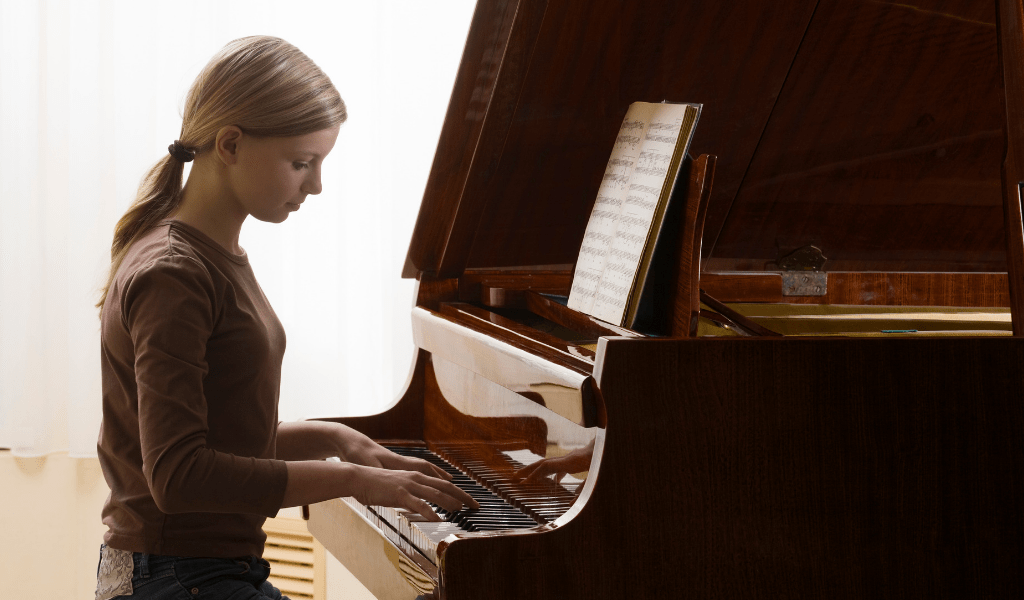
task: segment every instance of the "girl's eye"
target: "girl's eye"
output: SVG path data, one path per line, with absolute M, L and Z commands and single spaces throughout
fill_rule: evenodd
M 296 170 L 299 170 L 310 167 L 308 163 L 299 162 L 295 162 L 292 167 Z

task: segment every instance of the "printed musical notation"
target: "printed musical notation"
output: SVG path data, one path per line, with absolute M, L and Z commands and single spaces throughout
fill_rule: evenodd
M 658 167 L 639 167 L 634 171 L 640 174 L 658 177 L 660 176 L 662 177 L 667 174 L 667 169 Z
M 630 252 L 619 248 L 615 248 L 610 251 L 610 256 L 614 258 L 620 259 L 624 261 L 634 261 L 639 258 L 639 254 L 635 252 Z
M 632 119 L 631 121 L 628 114 L 620 127 L 619 133 L 616 139 L 614 147 L 618 149 L 628 148 L 635 151 L 636 146 L 640 144 L 645 124 L 642 120 Z
M 630 192 L 638 192 L 643 194 L 657 196 L 661 192 L 660 188 L 652 186 L 648 186 L 637 183 L 633 183 L 628 188 Z
M 620 173 L 606 173 L 603 177 L 603 182 L 610 183 L 616 185 L 621 188 L 625 187 L 629 180 L 629 175 Z
M 614 155 L 608 162 L 604 176 L 602 185 L 609 184 L 621 189 L 627 184 L 635 164 L 634 157 L 619 157 Z
M 650 224 L 650 219 L 625 214 L 620 216 L 619 224 L 627 228 L 627 229 L 642 228 L 646 229 Z
M 600 292 L 595 295 L 595 301 L 598 301 L 612 308 L 618 308 L 621 310 L 625 303 L 622 299 L 611 296 L 606 293 Z M 609 286 L 608 290 L 612 292 L 619 290 L 626 289 L 621 286 Z
M 609 265 L 608 270 L 628 277 L 632 277 L 634 270 L 631 266 L 623 262 L 614 262 Z
M 586 233 L 584 240 L 585 242 L 594 240 L 599 241 L 603 243 L 607 243 L 611 241 L 612 236 L 602 232 L 596 231 L 591 231 Z
M 636 164 L 638 168 L 642 167 L 647 168 L 665 168 L 671 160 L 671 155 L 654 151 L 643 151 L 640 154 Z
M 669 133 L 673 135 L 673 137 L 677 136 L 681 120 L 678 119 L 673 122 L 656 121 L 652 121 L 649 127 L 649 131 L 655 132 L 661 134 Z
M 671 161 L 671 155 L 655 151 L 643 151 L 640 154 L 636 163 L 635 173 L 656 177 L 664 177 L 667 172 L 668 165 Z
M 616 146 L 627 146 L 633 149 L 639 144 L 641 140 L 638 136 L 621 135 L 616 138 Z
M 591 288 L 584 288 L 582 285 L 574 284 L 571 290 L 571 294 L 575 297 L 585 300 L 592 300 L 596 294 L 596 290 Z
M 625 203 L 646 211 L 652 211 L 657 206 L 656 198 L 646 197 L 648 198 L 638 195 L 631 195 L 626 198 Z
M 646 241 L 646 236 L 632 233 L 617 232 L 616 239 L 634 246 L 642 246 Z M 626 259 L 633 258 L 637 258 L 639 254 L 630 253 L 618 248 L 613 248 L 610 255 Z
M 594 285 L 587 285 L 587 282 L 577 278 L 574 282 L 571 288 L 570 293 L 573 297 L 577 297 L 583 299 L 592 300 L 597 291 Z
M 645 137 L 645 141 L 653 141 L 662 143 L 675 145 L 678 138 L 679 128 L 680 123 L 652 122 Z
M 618 297 L 623 297 L 630 291 L 625 286 L 613 284 L 609 284 L 602 291 L 606 293 L 610 292 L 616 295 L 617 297 L 605 297 L 605 301 L 616 303 L 622 300 Z

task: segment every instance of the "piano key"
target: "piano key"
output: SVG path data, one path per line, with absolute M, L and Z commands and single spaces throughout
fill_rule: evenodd
M 434 522 L 425 520 L 421 515 L 402 509 L 374 506 L 369 508 L 378 524 L 402 539 L 402 547 L 411 546 L 432 562 L 437 563 L 437 544 L 452 533 L 530 528 L 547 521 L 531 518 L 528 512 L 515 506 L 516 492 L 510 470 L 490 469 L 482 461 L 476 461 L 480 466 L 480 473 L 467 469 L 465 465 L 456 465 L 426 448 L 405 446 L 388 447 L 398 454 L 424 459 L 452 476 L 452 483 L 472 496 L 481 506 L 476 509 L 465 508 L 455 511 L 449 511 L 431 504 L 433 509 L 444 521 Z M 534 505 L 549 517 L 564 506 L 564 501 L 556 501 L 545 504 L 542 500 L 545 486 L 524 486 L 523 493 L 535 498 Z M 489 481 L 501 486 L 501 491 L 491 488 Z
M 541 458 L 527 451 L 516 451 L 515 459 L 507 452 L 498 452 L 476 445 L 472 446 L 448 446 L 438 449 L 438 455 L 423 447 L 397 447 L 392 450 L 404 455 L 419 457 L 437 466 L 453 476 L 453 482 L 480 502 L 482 507 L 476 511 L 458 511 L 454 514 L 438 509 L 438 514 L 447 520 L 458 522 L 468 528 L 479 527 L 506 527 L 521 523 L 530 526 L 530 521 L 507 520 L 494 523 L 484 520 L 495 515 L 506 518 L 506 505 L 518 509 L 515 514 L 526 514 L 538 523 L 545 523 L 557 518 L 572 506 L 576 496 L 572 491 L 552 481 L 542 481 L 524 485 L 513 475 L 518 469 Z

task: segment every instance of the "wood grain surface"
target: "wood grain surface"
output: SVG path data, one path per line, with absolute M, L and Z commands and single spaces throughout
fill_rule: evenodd
M 581 512 L 551 532 L 494 539 L 462 540 L 448 547 L 445 570 L 446 598 L 470 598 L 484 588 L 490 598 L 917 598 L 1016 597 L 1024 593 L 1024 519 L 1021 512 L 1024 449 L 1019 432 L 1024 428 L 1024 345 L 1018 339 L 858 340 L 792 340 L 747 338 L 726 340 L 607 340 L 597 377 L 609 424 L 595 464 L 601 470 Z
M 986 0 L 917 0 L 913 2 L 820 1 L 712 252 L 713 257 L 743 259 L 749 263 L 733 270 L 757 270 L 796 249 L 813 243 L 829 258 L 828 271 L 1006 271 L 999 165 L 1006 122 L 999 83 L 994 4 Z
M 1024 14 L 1020 0 L 997 0 L 998 19 L 1000 43 L 999 52 L 1005 95 L 1006 121 L 1006 153 L 1002 168 L 1002 183 L 1010 299 L 1014 336 L 1024 335 L 1024 226 L 1022 222 L 1021 195 L 1021 185 L 1024 181 Z
M 701 274 L 701 287 L 717 299 L 727 302 L 779 302 L 803 304 L 981 307 L 1008 307 L 1010 302 L 1007 275 L 1003 273 L 912 273 L 828 272 L 828 292 L 823 296 L 783 296 L 781 275 L 777 273 L 706 273 Z

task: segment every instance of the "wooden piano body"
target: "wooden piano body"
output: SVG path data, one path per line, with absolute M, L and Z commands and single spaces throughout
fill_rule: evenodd
M 419 350 L 408 389 L 380 416 L 338 418 L 379 440 L 437 448 L 468 447 L 484 464 L 510 449 L 548 456 L 594 448 L 577 498 L 559 517 L 531 529 L 452 535 L 439 546 L 435 564 L 386 536 L 344 498 L 311 506 L 309 528 L 379 598 L 714 598 L 1020 597 L 1024 589 L 1024 347 L 1020 289 L 1024 262 L 1018 182 L 1024 179 L 1024 49 L 1020 1 L 860 1 L 731 2 L 497 0 L 478 4 L 408 257 L 405 275 L 420 280 L 412 325 Z M 658 257 L 656 318 L 643 333 L 608 326 L 566 308 L 551 298 L 567 295 L 574 262 L 612 140 L 629 102 L 664 100 L 703 102 L 683 193 L 672 247 Z M 831 336 L 811 328 L 796 336 L 697 335 L 757 330 L 739 315 L 731 325 L 698 302 L 698 286 L 728 306 L 851 313 L 882 311 L 900 334 L 862 329 Z M 813 297 L 784 287 L 786 256 L 809 246 L 822 249 L 825 284 Z M 919 315 L 965 312 L 963 327 Z M 899 311 L 914 311 L 913 329 L 901 326 Z

